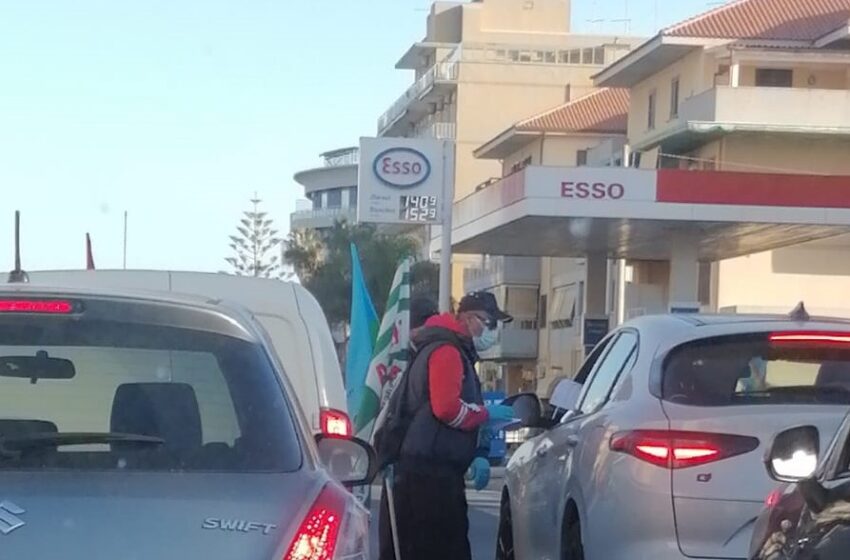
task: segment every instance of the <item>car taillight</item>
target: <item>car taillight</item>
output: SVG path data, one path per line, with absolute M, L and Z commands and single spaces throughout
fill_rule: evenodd
M 320 410 L 320 427 L 323 434 L 330 437 L 348 438 L 353 436 L 352 423 L 347 413 L 337 410 L 324 408 Z
M 0 313 L 42 314 L 70 314 L 74 312 L 75 306 L 73 302 L 65 300 L 41 299 L 0 299 Z
M 769 335 L 769 342 L 775 345 L 798 346 L 806 347 L 815 346 L 821 346 L 850 345 L 850 333 L 834 332 L 798 331 L 791 332 L 777 332 Z
M 774 489 L 774 490 L 770 492 L 765 501 L 765 505 L 767 509 L 772 509 L 778 505 L 782 497 L 782 491 L 778 489 Z
M 752 437 L 732 435 L 684 431 L 650 430 L 637 430 L 615 433 L 610 440 L 610 450 L 625 453 L 660 467 L 675 469 L 697 466 L 725 459 L 755 450 L 759 444 L 759 440 Z
M 293 538 L 283 560 L 329 560 L 333 558 L 339 539 L 340 530 L 345 512 L 345 498 L 341 491 L 330 485 L 323 489 L 303 520 Z

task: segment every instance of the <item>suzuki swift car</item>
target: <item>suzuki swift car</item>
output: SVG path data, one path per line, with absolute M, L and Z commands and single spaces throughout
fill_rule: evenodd
M 536 435 L 516 450 L 507 467 L 501 510 L 497 554 L 500 559 L 622 560 L 640 558 L 747 558 L 754 524 L 775 484 L 763 469 L 763 457 L 775 433 L 802 423 L 816 426 L 824 448 L 835 434 L 850 403 L 850 322 L 780 317 L 673 315 L 639 318 L 610 334 L 591 354 L 574 379 L 558 383 L 549 402 L 555 409 Z
M 365 559 L 368 553 L 368 514 L 342 484 L 366 484 L 372 476 L 372 452 L 358 440 L 312 435 L 310 426 L 260 336 L 241 311 L 213 301 L 9 286 L 0 288 L 0 549 L 4 558 L 129 559 L 210 560 Z

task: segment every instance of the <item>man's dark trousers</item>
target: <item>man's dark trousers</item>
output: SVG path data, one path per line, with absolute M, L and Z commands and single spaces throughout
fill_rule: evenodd
M 471 552 L 468 537 L 468 512 L 463 475 L 449 472 L 429 473 L 418 470 L 412 471 L 397 467 L 393 486 L 396 517 L 399 533 L 401 560 L 471 560 Z M 380 509 L 380 560 L 395 560 L 389 520 L 387 499 L 385 490 L 382 494 Z

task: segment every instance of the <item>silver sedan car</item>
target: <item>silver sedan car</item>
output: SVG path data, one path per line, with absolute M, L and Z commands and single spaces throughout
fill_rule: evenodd
M 362 484 L 371 478 L 372 451 L 360 441 L 319 436 L 317 443 L 259 336 L 237 310 L 225 308 L 220 303 L 141 296 L 8 287 L 0 289 L 0 547 L 3 558 L 127 559 L 281 560 L 366 559 L 368 552 L 368 514 L 341 483 Z
M 766 474 L 762 460 L 774 434 L 794 425 L 809 424 L 818 427 L 823 447 L 832 439 L 850 403 L 850 322 L 782 317 L 676 315 L 640 318 L 611 333 L 591 354 L 574 379 L 560 381 L 550 399 L 551 410 L 538 426 L 536 435 L 519 448 L 508 463 L 502 499 L 497 556 L 500 560 L 597 560 L 715 558 L 747 558 L 753 525 L 776 484 Z

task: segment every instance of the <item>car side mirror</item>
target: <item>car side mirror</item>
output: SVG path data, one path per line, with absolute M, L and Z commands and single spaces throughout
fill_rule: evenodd
M 522 427 L 531 428 L 538 427 L 542 414 L 542 406 L 538 397 L 533 393 L 522 393 L 512 396 L 504 400 L 502 404 L 513 407 L 514 416 L 520 420 Z
M 571 379 L 562 379 L 556 386 L 550 399 L 550 405 L 558 409 L 569 411 L 575 411 L 578 406 L 578 401 L 583 385 Z
M 377 474 L 377 462 L 374 450 L 369 444 L 362 440 L 355 438 L 346 438 L 334 437 L 320 434 L 315 437 L 321 463 L 328 470 L 330 475 L 339 482 L 350 487 L 369 485 Z
M 799 426 L 781 432 L 775 436 L 765 460 L 766 467 L 769 474 L 774 480 L 781 482 L 799 482 L 811 478 L 817 469 L 820 443 L 819 430 L 814 426 Z

